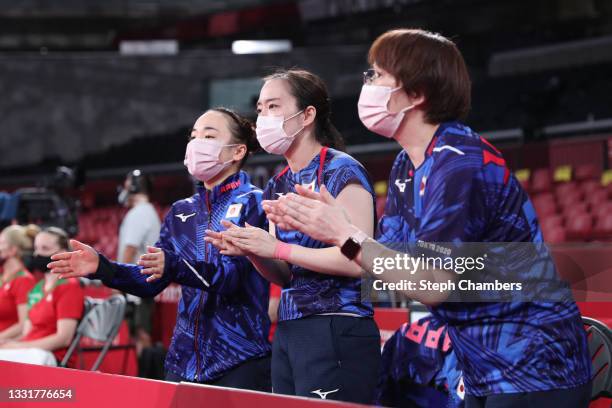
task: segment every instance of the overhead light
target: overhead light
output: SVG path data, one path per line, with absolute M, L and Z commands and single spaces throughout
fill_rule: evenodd
M 119 46 L 120 54 L 123 55 L 174 55 L 178 54 L 179 48 L 178 40 L 161 40 L 139 41 L 133 41 L 129 40 L 127 41 L 121 41 Z
M 232 43 L 232 52 L 235 54 L 254 54 L 277 53 L 288 52 L 292 50 L 292 44 L 290 40 L 237 40 Z

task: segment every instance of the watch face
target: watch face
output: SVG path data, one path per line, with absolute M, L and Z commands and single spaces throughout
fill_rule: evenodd
M 360 244 L 352 237 L 350 237 L 343 245 L 341 248 L 341 253 L 349 259 L 353 260 L 358 253 L 361 248 Z

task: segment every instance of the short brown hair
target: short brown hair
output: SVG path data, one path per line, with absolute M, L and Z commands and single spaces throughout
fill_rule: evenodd
M 385 32 L 376 39 L 369 50 L 368 61 L 371 65 L 375 63 L 381 68 L 393 75 L 402 85 L 406 92 L 412 92 L 424 96 L 425 100 L 423 108 L 425 112 L 425 121 L 432 124 L 455 120 L 464 120 L 469 111 L 471 100 L 471 82 L 465 62 L 459 50 L 451 40 L 439 34 L 419 29 L 397 29 Z

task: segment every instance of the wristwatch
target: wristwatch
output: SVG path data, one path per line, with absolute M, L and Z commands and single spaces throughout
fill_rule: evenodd
M 357 231 L 348 238 L 341 247 L 341 253 L 345 256 L 350 260 L 353 260 L 357 255 L 361 249 L 363 242 L 369 237 L 365 233 L 361 231 Z

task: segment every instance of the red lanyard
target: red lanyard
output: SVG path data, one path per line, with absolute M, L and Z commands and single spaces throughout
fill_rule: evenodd
M 322 184 L 322 179 L 324 167 L 324 165 L 327 153 L 329 148 L 325 146 L 321 149 L 320 154 L 319 166 L 317 174 L 317 179 L 319 186 Z M 277 180 L 281 177 L 289 170 L 289 166 L 287 165 L 282 171 L 275 176 L 275 180 Z
M 323 147 L 321 150 L 320 154 L 320 158 L 318 171 L 317 180 L 320 187 L 322 183 L 322 178 L 324 166 L 325 161 L 328 150 L 328 147 Z

